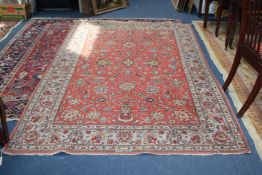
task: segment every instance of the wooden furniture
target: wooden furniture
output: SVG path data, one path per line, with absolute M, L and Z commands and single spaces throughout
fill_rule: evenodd
M 222 14 L 222 13 L 225 8 L 227 4 L 227 0 L 219 0 L 219 3 L 217 11 L 217 15 L 216 24 L 215 35 L 218 36 L 218 32 L 220 25 Z M 204 18 L 204 22 L 203 27 L 206 28 L 207 26 L 208 17 L 209 7 L 212 1 L 213 0 L 206 0 L 205 13 Z
M 95 15 L 96 15 L 108 12 L 119 9 L 128 7 L 128 0 L 120 0 L 114 1 L 114 0 L 109 1 L 103 0 L 90 0 L 92 1 L 93 13 Z
M 198 13 L 198 17 L 201 18 L 202 14 L 202 12 L 203 0 L 199 0 Z
M 4 104 L 1 98 L 0 99 L 0 115 L 1 121 L 0 136 L 0 145 L 3 146 L 9 141 L 8 127 L 7 126 L 6 117 L 4 111 Z
M 218 34 L 218 31 L 219 29 L 222 16 L 223 9 L 224 10 L 227 8 L 228 4 L 228 0 L 219 0 L 219 5 L 217 11 L 217 16 L 216 25 L 215 34 L 217 38 Z
M 83 14 L 88 17 L 88 16 L 92 16 L 93 14 L 92 1 L 90 0 L 81 0 Z
M 188 5 L 188 10 L 189 8 L 188 12 L 191 13 L 192 13 L 192 11 L 194 4 L 194 0 L 189 0 Z
M 229 48 L 228 47 L 232 48 L 232 44 L 234 39 L 236 29 L 238 21 L 239 21 L 241 14 L 241 9 L 242 3 L 241 5 L 241 0 L 229 0 L 230 2 L 230 11 L 228 16 L 228 20 L 226 32 L 225 49 Z
M 204 21 L 203 27 L 206 28 L 207 27 L 208 15 L 210 5 L 212 1 L 213 0 L 206 0 L 205 8 Z
M 79 0 L 80 2 L 82 11 L 84 15 L 85 16 L 89 17 L 90 16 L 97 15 L 103 13 L 108 12 L 119 9 L 124 8 L 126 8 L 129 4 L 128 0 L 122 0 L 118 2 L 117 1 L 113 1 L 95 0 Z
M 232 67 L 230 72 L 223 86 L 223 89 L 226 90 L 231 82 L 235 74 L 240 63 L 242 57 L 244 57 L 247 61 L 258 73 L 258 75 L 254 86 L 247 99 L 242 107 L 238 113 L 238 117 L 240 117 L 244 114 L 256 97 L 262 85 L 262 43 L 261 45 L 262 39 L 262 0 L 242 0 L 242 5 L 241 3 L 242 9 L 241 21 L 240 32 L 240 38 L 238 44 L 236 53 Z
M 219 3 L 217 11 L 216 27 L 215 31 L 215 35 L 218 36 L 218 31 L 219 31 L 222 14 L 223 11 L 227 5 L 228 2 L 230 2 L 230 12 L 228 16 L 227 28 L 226 30 L 225 49 L 227 49 L 229 45 L 231 49 L 236 30 L 236 28 L 240 14 L 241 8 L 241 0 L 219 0 Z M 213 0 L 206 0 L 205 12 L 204 21 L 203 27 L 205 28 L 207 27 L 208 15 L 209 7 L 212 1 Z

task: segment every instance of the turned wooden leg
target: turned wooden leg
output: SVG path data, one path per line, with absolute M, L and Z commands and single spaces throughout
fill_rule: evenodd
M 253 88 L 247 99 L 244 104 L 241 108 L 239 112 L 238 113 L 238 117 L 242 117 L 252 103 L 254 101 L 262 86 L 262 70 L 258 75 L 257 79 Z
M 206 28 L 207 26 L 208 17 L 210 2 L 211 4 L 211 0 L 206 0 L 205 11 L 204 22 L 203 27 Z
M 241 57 L 240 53 L 239 52 L 239 47 L 236 53 L 236 54 L 232 67 L 226 80 L 222 88 L 223 88 L 224 91 L 226 91 L 226 90 L 233 79 L 233 78 L 235 75 L 238 67 L 240 63 Z
M 224 7 L 222 0 L 220 0 L 219 3 L 219 5 L 217 11 L 217 12 L 216 27 L 215 32 L 216 38 L 218 36 L 218 32 L 220 25 L 222 14 Z

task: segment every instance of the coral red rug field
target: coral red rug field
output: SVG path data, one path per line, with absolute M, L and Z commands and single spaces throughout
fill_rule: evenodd
M 222 92 L 220 86 L 214 78 L 206 63 L 190 25 L 180 23 L 176 21 L 92 20 L 33 20 L 30 25 L 44 23 L 50 26 L 48 32 L 54 36 L 58 36 L 61 31 L 56 31 L 54 27 L 68 23 L 67 27 L 64 32 L 64 39 L 58 40 L 59 45 L 53 49 L 47 55 L 53 58 L 48 69 L 37 86 L 11 137 L 10 143 L 4 149 L 4 153 L 15 154 L 35 154 L 42 155 L 63 152 L 74 154 L 137 154 L 141 153 L 164 154 L 217 154 L 248 153 L 249 149 L 243 133 Z M 37 47 L 45 38 L 33 41 Z M 30 55 L 39 50 L 31 49 Z M 42 46 L 48 48 L 48 45 Z

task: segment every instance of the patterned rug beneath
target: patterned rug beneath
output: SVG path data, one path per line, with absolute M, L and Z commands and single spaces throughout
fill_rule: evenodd
M 33 154 L 42 155 L 63 152 L 74 154 L 138 154 L 142 153 L 163 154 L 235 154 L 251 152 L 241 129 L 219 85 L 212 74 L 203 56 L 191 26 L 176 21 L 112 20 L 32 20 L 17 40 L 23 38 L 31 44 L 22 44 L 22 49 L 32 62 L 32 68 L 26 68 L 33 73 L 25 73 L 17 68 L 16 72 L 19 76 L 12 75 L 6 86 L 25 77 L 33 77 L 34 64 L 37 70 L 39 56 L 48 59 L 42 71 L 43 76 L 37 86 L 11 137 L 10 143 L 4 148 L 4 152 L 10 154 Z M 48 34 L 54 38 L 51 43 L 46 43 Z M 6 50 L 12 49 L 11 44 Z
M 20 21 L 12 21 L 0 20 L 0 42 L 4 37 L 5 39 L 5 36 L 9 33 L 12 28 L 16 26 L 19 22 Z
M 0 70 L 0 92 L 6 107 L 5 112 L 9 120 L 18 119 L 21 115 L 30 98 L 32 93 L 36 87 L 55 57 L 57 52 L 60 48 L 73 24 L 73 21 L 63 21 L 54 23 L 54 21 L 39 21 L 30 23 L 22 29 L 18 36 L 11 41 L 3 50 L 0 55 L 0 62 L 1 66 Z
M 220 66 L 220 70 L 223 74 L 225 79 L 229 72 L 235 56 L 236 49 L 231 50 L 231 49 L 226 50 L 224 49 L 226 25 L 221 24 L 221 27 L 219 37 L 215 37 L 214 33 L 215 29 L 215 23 L 209 22 L 207 30 L 203 29 L 203 22 L 195 22 L 194 26 L 195 25 L 201 34 L 206 43 L 206 46 L 208 46 L 209 53 L 214 55 Z M 246 63 L 244 59 L 242 59 L 242 63 L 239 68 L 237 73 L 232 83 L 234 88 L 235 92 L 230 92 L 236 94 L 242 104 L 244 103 L 252 89 L 257 76 L 257 72 L 253 68 L 253 67 Z M 262 139 L 262 89 L 248 110 L 245 114 L 245 116 L 250 118 L 256 129 Z M 235 39 L 234 47 L 235 49 L 237 44 L 237 39 Z M 234 99 L 235 105 L 238 100 Z

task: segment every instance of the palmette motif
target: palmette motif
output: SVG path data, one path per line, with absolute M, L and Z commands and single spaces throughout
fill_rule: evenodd
M 5 148 L 5 153 L 28 154 L 51 154 L 63 151 L 70 153 L 95 154 L 133 154 L 142 153 L 167 154 L 201 154 L 224 153 L 244 153 L 249 151 L 248 147 L 243 134 L 228 106 L 204 59 L 190 26 L 182 23 L 169 21 L 126 21 L 100 20 L 80 21 L 76 20 L 61 47 L 57 52 L 52 65 L 41 82 L 20 121 L 14 133 L 10 142 Z

